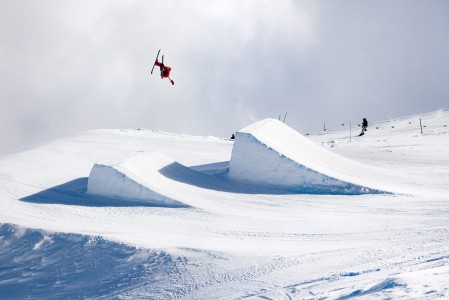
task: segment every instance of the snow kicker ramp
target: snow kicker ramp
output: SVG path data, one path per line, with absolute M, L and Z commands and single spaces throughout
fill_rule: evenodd
M 400 174 L 394 174 L 390 171 L 363 164 L 338 155 L 318 145 L 278 120 L 272 119 L 265 119 L 249 126 L 236 133 L 235 142 L 230 161 L 229 176 L 234 179 L 258 184 L 269 185 L 286 188 L 294 192 L 302 193 L 329 194 L 356 194 L 385 192 L 400 193 L 411 193 L 411 187 L 407 185 L 404 177 Z
M 136 154 L 121 162 L 109 164 L 95 164 L 91 170 L 88 181 L 87 193 L 96 195 L 100 195 L 112 198 L 145 202 L 145 203 L 157 206 L 172 207 L 184 206 L 184 204 L 173 199 L 172 197 L 165 195 L 165 191 L 170 190 L 159 171 L 168 165 L 174 165 L 179 166 L 175 169 L 182 169 L 186 168 L 161 153 L 153 152 L 155 153 L 142 153 Z

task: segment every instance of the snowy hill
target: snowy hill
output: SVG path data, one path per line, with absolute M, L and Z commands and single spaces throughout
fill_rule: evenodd
M 357 137 L 356 126 L 344 124 L 333 129 L 304 137 L 280 122 L 264 121 L 238 131 L 235 142 L 213 137 L 199 137 L 146 130 L 96 130 L 49 142 L 22 152 L 0 157 L 0 295 L 7 299 L 26 298 L 239 299 L 345 299 L 361 296 L 403 298 L 449 298 L 449 110 L 437 112 L 371 124 L 365 136 Z M 334 193 L 320 184 L 330 178 L 333 188 L 341 182 L 368 189 L 363 193 Z M 304 168 L 308 170 L 304 179 L 319 178 L 320 185 L 313 181 L 307 183 L 307 188 L 291 189 L 290 180 Z

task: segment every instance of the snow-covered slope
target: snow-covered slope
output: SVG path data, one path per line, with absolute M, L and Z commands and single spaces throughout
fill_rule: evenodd
M 38 230 L 32 230 L 17 226 L 2 224 L 0 228 L 0 299 L 73 299 L 114 298 L 128 294 L 129 298 L 141 298 L 138 293 L 132 292 L 142 286 L 151 289 L 153 295 L 160 299 L 170 298 L 176 295 L 175 287 L 180 278 L 176 268 L 179 263 L 169 254 L 163 251 L 140 249 L 132 246 L 109 241 L 93 236 L 45 232 Z
M 449 298 L 449 138 L 449 111 L 440 111 L 429 114 L 371 124 L 365 136 L 350 139 L 347 126 L 302 138 L 313 147 L 310 141 L 343 160 L 355 161 L 364 167 L 384 170 L 391 179 L 388 184 L 395 190 L 411 187 L 406 193 L 353 195 L 318 193 L 296 193 L 284 189 L 248 184 L 226 175 L 228 166 L 232 169 L 232 141 L 211 137 L 198 137 L 145 130 L 96 130 L 49 142 L 11 155 L 0 156 L 0 227 L 0 294 L 10 298 L 108 298 L 187 299 L 317 299 L 321 298 L 344 299 L 360 296 L 375 298 Z M 286 140 L 275 144 L 271 136 L 257 135 L 257 140 L 264 140 L 285 156 L 309 166 L 315 171 L 324 166 L 318 152 L 296 155 L 298 148 L 289 153 Z M 119 179 L 118 172 L 135 182 L 122 182 L 126 195 L 116 190 L 118 184 L 105 185 L 105 179 Z M 347 174 L 338 166 L 331 177 L 342 179 Z M 148 190 L 153 201 L 155 193 L 164 197 L 155 202 L 148 202 Z M 138 195 L 142 186 L 148 187 L 141 200 Z M 265 154 L 257 154 L 254 160 L 263 162 Z M 368 174 L 364 179 L 381 180 Z M 420 117 L 424 126 L 421 135 L 419 124 Z M 97 183 L 88 181 L 89 176 L 98 179 Z M 91 192 L 100 189 L 101 197 Z M 320 169 L 320 173 L 329 175 L 328 171 Z M 246 162 L 249 167 L 260 167 Z

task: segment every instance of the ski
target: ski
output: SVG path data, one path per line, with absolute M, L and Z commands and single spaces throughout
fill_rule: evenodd
M 158 61 L 158 57 L 160 53 L 161 49 L 160 48 L 157 54 L 157 56 L 152 68 L 151 73 L 152 75 L 155 66 L 156 64 L 157 59 Z

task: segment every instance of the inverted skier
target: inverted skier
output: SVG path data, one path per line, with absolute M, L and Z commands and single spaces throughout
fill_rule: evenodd
M 172 85 L 174 85 L 174 81 L 170 78 L 171 67 L 164 65 L 163 61 L 162 63 L 160 62 L 156 59 L 155 65 L 159 66 L 160 70 L 161 76 L 162 79 L 167 78 L 169 79 Z

